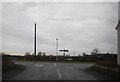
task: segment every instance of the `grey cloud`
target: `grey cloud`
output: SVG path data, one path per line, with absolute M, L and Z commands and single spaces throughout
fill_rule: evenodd
M 82 53 L 83 52 L 90 52 L 91 49 L 97 47 L 101 49 L 101 51 L 107 51 L 105 52 L 112 50 L 116 53 L 116 33 L 115 28 L 114 30 L 117 20 L 117 3 L 96 3 L 92 2 L 88 3 L 73 3 L 75 2 L 67 3 L 54 3 L 56 2 L 50 3 L 41 3 L 43 2 L 38 3 L 34 3 L 30 2 L 28 3 L 24 2 L 26 3 L 5 3 L 1 6 L 3 6 L 3 42 L 4 40 L 3 47 L 5 52 L 10 51 L 8 52 L 15 53 L 24 53 L 27 51 L 33 52 L 33 38 L 34 22 L 38 23 L 37 24 L 37 51 L 44 51 L 48 53 L 55 54 L 56 37 L 57 38 L 59 38 L 59 49 L 61 49 L 65 48 L 70 49 L 71 53 L 74 51 Z

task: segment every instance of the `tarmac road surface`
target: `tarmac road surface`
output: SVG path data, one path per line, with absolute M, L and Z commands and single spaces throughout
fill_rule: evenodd
M 94 64 L 92 63 L 62 63 L 58 62 L 60 63 L 56 62 L 58 63 L 44 62 L 18 62 L 16 63 L 27 67 L 25 68 L 27 69 L 25 69 L 19 73 L 15 75 L 11 75 L 10 78 L 4 79 L 7 80 L 109 80 L 109 78 L 102 75 L 97 72 L 90 69 L 90 67 Z

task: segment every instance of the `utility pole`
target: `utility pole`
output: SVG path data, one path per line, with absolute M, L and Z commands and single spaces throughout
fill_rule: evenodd
M 58 39 L 56 39 L 56 62 L 58 60 L 57 55 L 58 57 Z
M 34 38 L 34 54 L 36 58 L 36 24 L 35 22 L 35 27 Z

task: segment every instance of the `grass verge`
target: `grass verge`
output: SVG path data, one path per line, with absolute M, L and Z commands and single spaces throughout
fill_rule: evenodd
M 2 69 L 2 80 L 7 80 L 11 77 L 25 70 L 26 67 L 22 65 L 16 64 L 12 66 L 11 66 L 6 69 Z

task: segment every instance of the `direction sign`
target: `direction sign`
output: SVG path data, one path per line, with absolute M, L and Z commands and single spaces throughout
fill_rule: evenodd
M 68 50 L 60 50 L 58 51 L 69 52 L 69 50 Z

